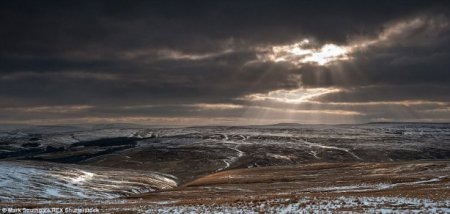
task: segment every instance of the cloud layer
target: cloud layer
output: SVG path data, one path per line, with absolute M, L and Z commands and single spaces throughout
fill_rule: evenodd
M 166 124 L 223 124 L 289 122 L 312 123 L 358 123 L 374 121 L 411 121 L 450 122 L 450 29 L 449 4 L 444 1 L 328 1 L 175 1 L 171 2 L 133 1 L 4 1 L 0 7 L 0 121 L 6 123 L 26 122 L 39 123 L 128 122 Z

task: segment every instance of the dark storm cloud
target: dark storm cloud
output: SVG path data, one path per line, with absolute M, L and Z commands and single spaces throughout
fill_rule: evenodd
M 227 102 L 246 93 L 264 92 L 281 88 L 295 88 L 299 86 L 298 79 L 290 78 L 293 74 L 281 65 L 272 64 L 268 65 L 262 64 L 243 70 L 240 66 L 217 63 L 218 60 L 204 60 L 200 62 L 187 62 L 156 63 L 156 68 L 136 68 L 141 70 L 133 72 L 121 72 L 117 71 L 105 72 L 94 72 L 90 73 L 75 71 L 47 72 L 43 73 L 33 72 L 21 72 L 5 75 L 0 80 L 0 96 L 27 100 L 31 105 L 36 104 L 43 105 L 54 104 L 58 105 L 83 103 L 94 104 L 114 104 L 119 105 L 152 103 L 163 104 L 177 104 L 201 102 Z M 1 105 L 12 105 L 11 101 Z
M 217 41 L 233 38 L 250 43 L 262 43 L 284 42 L 302 35 L 312 35 L 320 40 L 344 42 L 350 34 L 368 33 L 373 34 L 382 23 L 425 8 L 438 8 L 441 4 L 421 1 L 378 1 L 374 2 L 346 1 L 317 2 L 313 1 L 137 1 L 131 2 L 125 1 L 8 1 L 2 3 L 2 51 L 12 53 L 59 53 L 82 49 L 124 50 L 143 47 L 164 48 L 171 48 L 189 51 L 210 51 L 221 46 Z
M 3 1 L 0 8 L 0 108 L 63 105 L 91 105 L 96 107 L 88 110 L 75 112 L 74 117 L 85 115 L 174 116 L 188 115 L 195 116 L 210 116 L 217 114 L 224 117 L 239 116 L 246 111 L 236 109 L 225 112 L 198 112 L 195 106 L 185 107 L 199 103 L 227 103 L 249 105 L 240 99 L 246 95 L 284 89 L 324 87 L 341 88 L 340 92 L 320 97 L 321 102 L 356 102 L 414 100 L 449 101 L 450 97 L 444 93 L 450 82 L 450 59 L 449 5 L 443 1 L 200 1 Z M 329 43 L 346 46 L 362 39 L 381 41 L 369 47 L 352 51 L 350 60 L 327 66 L 304 64 L 300 68 L 285 62 L 262 61 L 258 57 L 274 45 L 291 44 L 305 38 L 311 39 L 317 47 Z M 165 105 L 161 108 L 116 110 L 131 105 Z M 402 29 L 401 23 L 408 23 L 417 18 L 420 22 Z M 39 118 L 50 117 L 49 112 L 41 112 Z M 393 30 L 400 25 L 399 32 L 389 33 L 389 29 Z M 51 117 L 61 117 L 66 113 L 60 112 Z M 388 39 L 382 40 L 384 34 L 388 34 Z

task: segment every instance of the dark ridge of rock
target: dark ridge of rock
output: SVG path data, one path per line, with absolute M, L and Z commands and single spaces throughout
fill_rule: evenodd
M 70 147 L 76 147 L 80 146 L 91 147 L 95 146 L 102 147 L 114 146 L 129 145 L 135 146 L 137 143 L 137 141 L 145 139 L 145 138 L 122 137 L 121 137 L 116 137 L 118 138 L 105 138 L 96 140 L 73 143 Z
M 109 154 L 126 149 L 132 148 L 132 146 L 123 146 L 119 147 L 116 147 L 93 153 L 87 153 L 72 155 L 71 156 L 69 151 L 68 155 L 63 157 L 54 158 L 50 157 L 28 157 L 23 159 L 28 160 L 34 160 L 47 161 L 61 163 L 79 163 L 91 158 Z
M 42 149 L 38 148 L 33 148 L 29 149 L 25 149 L 16 151 L 9 152 L 6 152 L 0 153 L 0 159 L 11 158 L 15 157 L 30 156 L 40 154 L 44 152 Z
M 40 143 L 36 143 L 35 142 L 31 143 L 26 143 L 22 144 L 22 147 L 26 148 L 35 147 L 39 147 L 40 145 Z

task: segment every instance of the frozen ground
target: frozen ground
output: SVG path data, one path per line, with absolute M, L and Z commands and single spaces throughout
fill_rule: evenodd
M 133 194 L 172 188 L 177 185 L 175 177 L 158 173 L 133 171 L 129 170 L 117 170 L 94 167 L 88 167 L 45 163 L 45 164 L 38 163 L 5 161 L 0 163 L 0 199 L 7 200 L 36 199 L 36 198 L 49 199 L 110 199 Z
M 355 213 L 396 213 L 400 212 L 415 213 L 450 213 L 450 201 L 438 202 L 432 200 L 397 197 L 350 197 L 328 198 L 310 198 L 306 197 L 299 200 L 282 199 L 251 203 L 226 204 L 214 205 L 192 205 L 156 207 L 145 208 L 130 210 L 135 211 L 149 213 L 255 213 L 253 214 L 262 213 L 324 213 L 347 212 L 351 211 Z
M 102 126 L 90 129 L 75 127 L 46 127 L 0 130 L 0 159 L 19 159 L 82 164 L 129 169 L 147 169 L 172 174 L 180 178 L 182 183 L 210 173 L 228 169 L 283 165 L 317 162 L 371 162 L 404 161 L 426 159 L 448 159 L 450 155 L 450 124 L 409 124 L 385 124 L 341 125 L 337 126 L 313 125 L 222 127 L 157 128 Z M 186 168 L 192 169 L 186 173 Z
M 132 210 L 140 212 L 158 209 L 163 212 L 196 211 L 227 211 L 258 212 L 261 208 L 268 212 L 285 212 L 311 209 L 328 211 L 339 210 L 388 212 L 394 210 L 409 210 L 414 213 L 422 210 L 447 212 L 449 193 L 450 124 L 381 123 L 377 124 L 327 126 L 323 125 L 289 125 L 225 127 L 150 128 L 130 125 L 88 126 L 54 126 L 38 127 L 28 126 L 0 127 L 0 171 L 5 173 L 0 174 L 0 203 L 17 205 L 33 199 L 44 205 L 49 201 L 66 204 L 78 199 L 99 206 L 96 200 L 108 200 L 104 210 Z M 359 200 L 360 204 L 352 205 L 353 200 Z M 124 202 L 116 203 L 118 198 Z
M 368 213 L 448 213 L 450 205 L 450 161 L 411 161 L 398 163 L 318 163 L 298 165 L 229 170 L 208 175 L 184 185 L 160 191 L 132 194 L 126 197 L 110 198 L 101 195 L 105 198 L 82 198 L 77 199 L 53 196 L 53 198 L 32 198 L 9 200 L 0 200 L 0 207 L 21 207 L 25 206 L 42 207 L 53 207 L 57 206 L 77 208 L 78 207 L 97 208 L 103 213 L 127 212 L 136 213 L 277 213 L 343 212 Z M 91 179 L 95 179 L 83 173 L 63 179 L 72 182 L 97 183 Z M 15 190 L 30 191 L 26 189 L 36 185 L 31 182 L 28 186 L 17 186 Z M 125 181 L 123 188 L 129 187 L 129 182 Z M 64 187 L 65 190 L 79 191 L 80 190 Z M 90 172 L 100 173 L 91 168 Z M 101 192 L 107 192 L 106 188 Z

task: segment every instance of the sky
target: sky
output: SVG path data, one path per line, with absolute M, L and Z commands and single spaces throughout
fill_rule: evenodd
M 450 5 L 448 1 L 383 0 L 371 1 L 268 1 L 264 0 L 220 1 L 98 1 L 18 0 L 0 2 L 0 123 L 49 124 L 100 123 L 130 123 L 160 125 L 234 125 L 283 123 L 332 124 L 380 122 L 450 122 Z

